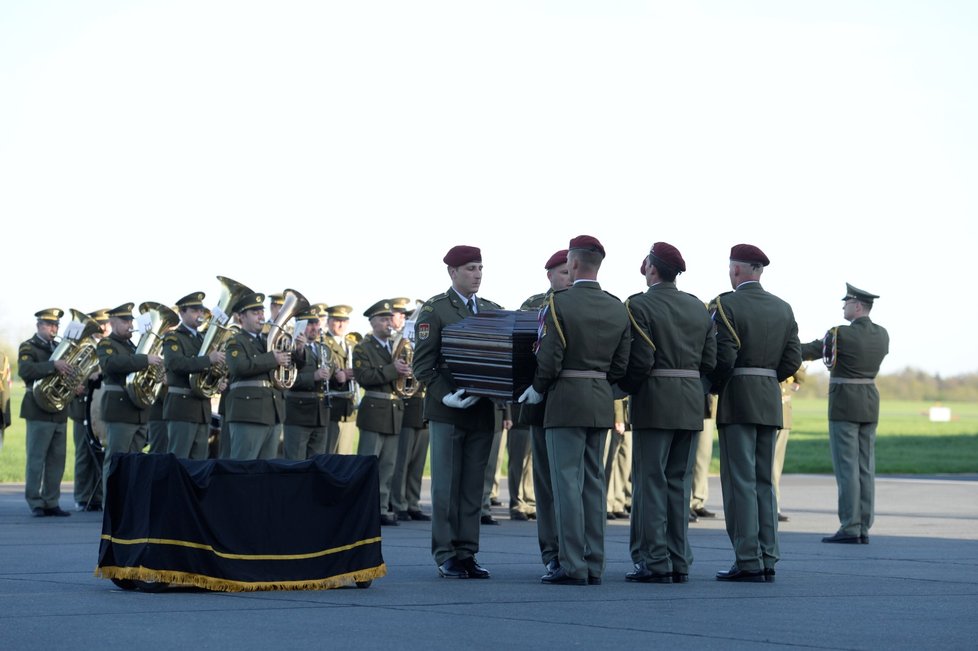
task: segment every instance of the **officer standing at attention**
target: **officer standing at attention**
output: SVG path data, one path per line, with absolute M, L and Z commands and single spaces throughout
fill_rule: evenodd
M 850 323 L 830 329 L 823 339 L 813 341 L 802 346 L 803 357 L 808 360 L 822 358 L 830 372 L 829 402 L 828 409 L 830 444 L 838 491 L 838 512 L 840 527 L 836 533 L 821 540 L 826 543 L 867 544 L 874 517 L 875 443 L 880 401 L 879 393 L 874 381 L 883 360 L 888 353 L 889 337 L 885 329 L 872 321 L 869 315 L 875 301 L 879 296 L 847 284 L 847 291 L 843 301 L 843 318 Z
M 603 448 L 608 430 L 615 423 L 614 402 L 611 386 L 624 376 L 629 356 L 630 330 L 627 310 L 617 298 L 601 290 L 596 278 L 606 252 L 600 242 L 592 236 L 582 235 L 571 240 L 568 249 L 568 264 L 572 286 L 549 297 L 544 316 L 533 383 L 520 398 L 521 402 L 540 403 L 547 394 L 544 422 L 558 530 L 559 568 L 541 578 L 543 583 L 577 585 L 600 584 L 605 563 L 604 552 L 606 508 Z
M 50 308 L 36 312 L 36 333 L 28 340 L 20 344 L 18 354 L 19 361 L 18 374 L 25 383 L 26 389 L 21 405 L 21 417 L 26 420 L 26 452 L 25 497 L 34 517 L 71 515 L 59 507 L 60 484 L 63 477 L 66 457 L 66 438 L 68 411 L 67 403 L 60 411 L 52 413 L 41 408 L 35 399 L 32 390 L 34 381 L 56 374 L 67 375 L 71 372 L 71 366 L 64 360 L 49 361 L 58 344 L 54 341 L 59 329 L 59 322 L 64 313 L 60 308 Z
M 770 260 L 757 246 L 739 243 L 730 249 L 729 278 L 734 291 L 716 297 L 713 317 L 717 333 L 717 366 L 710 378 L 719 391 L 717 426 L 719 431 L 721 482 L 727 531 L 737 558 L 730 570 L 717 572 L 717 580 L 758 582 L 773 581 L 779 554 L 777 531 L 777 509 L 772 482 L 776 430 L 782 426 L 780 382 L 792 375 L 802 362 L 795 318 L 790 305 L 762 288 L 759 279 Z
M 630 536 L 630 547 L 634 570 L 626 575 L 628 581 L 664 583 L 687 582 L 692 556 L 687 540 L 691 466 L 694 458 L 690 453 L 692 440 L 702 425 L 704 387 L 701 378 L 713 371 L 716 361 L 716 344 L 712 321 L 701 300 L 677 289 L 676 276 L 686 271 L 684 259 L 677 248 L 665 242 L 655 242 L 650 250 L 646 274 L 649 290 L 626 301 L 632 324 L 632 344 L 627 373 L 620 385 L 631 394 L 631 412 L 633 427 L 633 505 Z
M 305 346 L 305 364 L 298 372 L 295 384 L 284 392 L 286 406 L 283 439 L 284 458 L 290 460 L 303 460 L 326 452 L 327 432 L 329 421 L 329 405 L 325 395 L 325 387 L 331 374 L 331 352 L 320 344 L 320 319 L 326 308 L 325 304 L 319 303 L 310 306 L 295 316 L 296 324 L 305 323 L 304 335 L 307 342 Z
M 129 373 L 145 369 L 150 365 L 163 367 L 163 357 L 152 354 L 136 354 L 136 347 L 131 341 L 134 303 L 126 303 L 109 311 L 111 334 L 98 342 L 97 349 L 100 365 L 103 375 L 102 414 L 106 429 L 106 438 L 103 469 L 103 493 L 107 485 L 111 456 L 116 453 L 141 452 L 146 443 L 150 408 L 140 408 L 131 401 L 125 389 L 126 378 Z
M 208 458 L 208 440 L 212 411 L 210 399 L 196 395 L 191 389 L 190 380 L 191 374 L 206 372 L 212 365 L 225 363 L 225 352 L 213 351 L 206 356 L 198 356 L 204 338 L 198 329 L 204 317 L 203 292 L 194 292 L 179 299 L 176 304 L 179 311 L 180 324 L 164 336 L 163 355 L 166 368 L 168 389 L 164 404 L 164 418 L 167 423 L 167 451 L 179 458 L 200 460 Z
M 359 396 L 355 395 L 357 388 L 353 382 L 352 357 L 353 343 L 349 340 L 353 335 L 349 332 L 349 321 L 353 308 L 348 305 L 332 305 L 328 310 L 326 344 L 332 353 L 334 373 L 328 384 L 330 400 L 330 423 L 328 429 L 327 447 L 326 452 L 330 454 L 352 454 L 353 439 L 357 436 L 356 415 Z
M 447 291 L 428 300 L 423 306 L 415 328 L 414 376 L 426 385 L 425 416 L 429 421 L 431 461 L 432 528 L 432 554 L 441 577 L 489 579 L 490 573 L 478 564 L 475 556 L 479 550 L 480 518 L 484 476 L 493 436 L 495 408 L 491 399 L 465 395 L 464 389 L 459 389 L 442 356 L 441 348 L 442 328 L 483 310 L 500 309 L 499 305 L 477 296 L 483 273 L 481 251 L 475 247 L 462 245 L 451 248 L 443 259 L 453 284 Z
M 266 342 L 261 333 L 264 320 L 264 294 L 250 292 L 238 300 L 231 310 L 239 315 L 241 330 L 230 339 L 226 349 L 229 385 L 226 401 L 226 408 L 231 443 L 230 458 L 245 460 L 276 458 L 279 443 L 275 427 L 284 420 L 284 405 L 281 399 L 281 393 L 273 384 L 273 371 L 289 362 L 289 353 L 282 351 L 266 351 Z

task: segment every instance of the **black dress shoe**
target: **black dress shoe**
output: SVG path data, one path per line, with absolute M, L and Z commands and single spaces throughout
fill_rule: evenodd
M 467 570 L 456 557 L 453 557 L 441 564 L 438 568 L 439 575 L 444 578 L 459 578 L 463 579 L 470 578 Z
M 502 504 L 499 500 L 495 498 L 491 498 L 490 501 L 490 505 L 493 506 L 501 506 Z
M 616 520 L 617 518 L 611 511 L 607 512 L 607 520 Z
M 495 520 L 491 514 L 486 514 L 481 516 L 480 521 L 482 525 L 499 525 L 499 521 Z
M 549 561 L 546 565 L 546 573 L 540 578 L 542 579 L 552 574 L 557 571 L 560 567 L 559 560 L 555 557 Z
M 690 523 L 695 523 L 698 521 L 698 517 L 696 515 L 693 511 L 690 511 L 688 519 L 689 524 Z
M 869 536 L 867 535 L 861 535 L 859 538 L 859 543 L 862 544 L 869 544 Z
M 710 511 L 703 507 L 698 508 L 690 510 L 697 518 L 715 518 L 716 514 Z
M 831 536 L 823 537 L 821 541 L 824 543 L 859 544 L 861 541 L 861 537 L 849 535 L 841 532 L 837 532 Z
M 614 511 L 613 514 L 617 519 L 627 519 L 629 518 L 629 514 L 627 512 L 623 511 Z
M 383 526 L 398 526 L 398 522 L 397 517 L 391 514 L 384 514 L 380 516 L 380 524 Z
M 589 575 L 587 581 L 587 585 L 602 585 L 602 578 L 598 576 Z
M 626 581 L 648 583 L 673 583 L 673 573 L 660 573 L 649 570 L 643 562 L 635 565 L 633 571 L 626 574 Z
M 396 516 L 398 521 L 410 521 L 411 519 L 410 515 L 408 511 L 397 511 Z
M 44 508 L 40 507 L 34 507 L 31 512 L 33 517 L 46 517 L 48 514 Z
M 45 514 L 49 516 L 63 517 L 67 517 L 71 515 L 70 513 L 62 509 L 58 506 L 53 507 L 44 509 Z
M 730 570 L 724 571 L 720 571 L 716 573 L 716 579 L 722 581 L 751 582 L 765 582 L 765 577 L 764 570 L 743 570 L 734 565 Z
M 525 521 L 529 520 L 528 515 L 520 511 L 511 511 L 511 520 L 518 521 Z
M 408 510 L 407 513 L 410 520 L 417 521 L 431 521 L 431 516 L 419 510 Z
M 689 582 L 688 573 L 676 572 L 672 572 L 672 583 L 686 583 Z
M 486 579 L 490 578 L 490 572 L 479 565 L 473 556 L 459 561 L 460 565 L 466 570 L 469 579 Z
M 559 567 L 555 572 L 548 574 L 541 578 L 541 581 L 546 584 L 555 585 L 576 585 L 580 586 L 587 585 L 587 579 L 581 578 L 575 578 L 569 575 L 563 567 Z
M 777 518 L 779 522 L 787 522 L 791 519 L 788 516 L 781 513 L 778 513 L 778 514 Z
M 90 512 L 99 512 L 103 510 L 102 503 L 94 502 L 85 507 L 85 511 Z
M 763 571 L 765 582 L 775 582 L 776 572 L 774 568 L 770 568 L 764 567 Z
M 537 516 L 535 512 L 531 512 L 526 514 L 528 519 L 532 521 L 537 519 Z

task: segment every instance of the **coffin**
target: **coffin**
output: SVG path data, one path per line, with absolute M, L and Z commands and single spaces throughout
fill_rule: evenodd
M 536 366 L 536 360 L 533 350 L 537 337 L 537 312 L 531 311 L 487 310 L 442 328 L 441 349 L 442 355 L 457 385 L 469 394 L 504 400 L 516 400 L 532 382 Z

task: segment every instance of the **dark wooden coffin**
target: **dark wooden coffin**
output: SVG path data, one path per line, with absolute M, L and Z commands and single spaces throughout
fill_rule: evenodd
M 532 382 L 536 366 L 536 360 L 533 349 L 537 338 L 537 311 L 486 310 L 442 329 L 442 354 L 458 386 L 466 389 L 468 394 L 506 400 L 516 400 Z

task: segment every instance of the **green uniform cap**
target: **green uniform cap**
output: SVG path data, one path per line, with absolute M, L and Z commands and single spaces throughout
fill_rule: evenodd
M 54 323 L 58 323 L 64 314 L 63 310 L 56 308 L 46 308 L 35 313 L 35 317 L 39 320 L 52 322 Z
M 391 303 L 388 299 L 384 299 L 379 301 L 366 310 L 362 315 L 369 318 L 377 316 L 393 316 L 393 313 Z
M 353 309 L 350 305 L 334 305 L 328 308 L 328 317 L 334 319 L 349 319 Z
M 854 299 L 867 304 L 872 305 L 875 299 L 879 298 L 879 296 L 855 287 L 847 282 L 846 285 L 847 291 L 842 300 L 844 301 Z
M 261 293 L 252 292 L 245 295 L 236 302 L 232 309 L 232 313 L 240 313 L 250 309 L 264 308 L 264 304 L 266 296 Z
M 205 294 L 202 292 L 194 292 L 181 298 L 176 303 L 177 308 L 204 308 L 203 301 Z
M 113 317 L 131 320 L 134 318 L 132 313 L 135 305 L 134 303 L 130 302 L 111 309 L 107 312 L 109 317 Z

